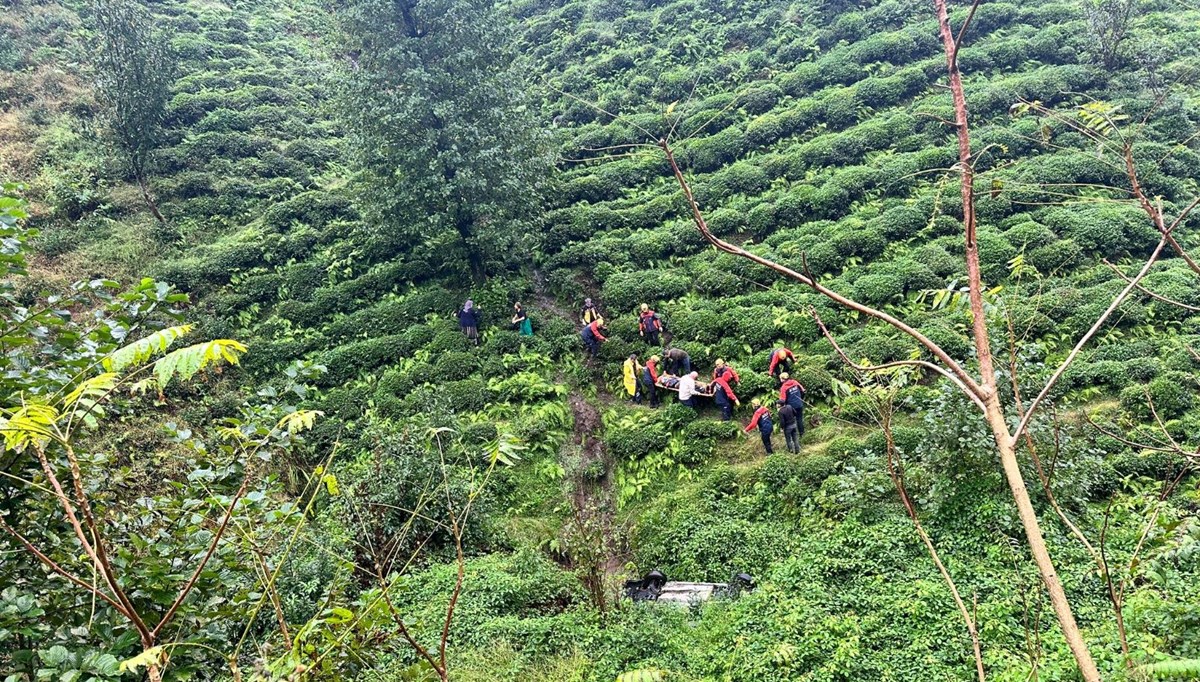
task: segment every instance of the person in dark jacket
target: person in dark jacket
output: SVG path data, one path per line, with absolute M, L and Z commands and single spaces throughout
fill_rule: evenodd
M 803 432 L 803 425 L 801 421 L 801 416 L 792 405 L 781 399 L 778 403 L 778 415 L 785 438 L 788 451 L 794 454 L 800 451 L 799 439 Z
M 639 319 L 639 335 L 654 347 L 660 345 L 660 334 L 663 329 L 662 320 L 655 311 L 651 310 L 647 304 L 641 304 Z
M 586 326 L 581 331 L 582 340 L 589 351 L 591 357 L 594 358 L 599 354 L 600 343 L 608 339 L 600 331 L 604 324 L 604 318 L 598 317 Z
M 478 329 L 481 317 L 481 313 L 474 305 L 472 300 L 466 300 L 462 308 L 456 313 L 461 329 L 465 336 L 473 342 L 475 346 L 479 347 L 479 336 Z
M 713 394 L 714 402 L 720 409 L 722 413 L 722 421 L 730 421 L 732 418 L 732 413 L 734 405 L 740 405 L 740 402 L 730 386 L 726 375 L 716 379 L 713 383 L 716 387 Z
M 765 406 L 759 406 L 757 399 L 753 403 L 757 408 L 749 423 L 744 430 L 747 434 L 756 427 L 759 429 L 762 441 L 767 454 L 773 454 L 773 450 L 771 442 L 771 437 L 773 430 L 773 423 L 769 409 Z
M 803 415 L 805 390 L 803 386 L 796 380 L 791 378 L 789 374 L 785 372 L 780 375 L 782 382 L 779 391 L 779 399 L 789 404 L 796 410 L 798 417 L 802 419 Z
M 643 394 L 647 396 L 649 400 L 650 407 L 658 407 L 659 403 L 657 393 L 658 372 L 657 365 L 660 360 L 659 356 L 655 355 L 650 357 L 642 369 Z
M 692 367 L 690 362 L 690 358 L 687 352 L 679 348 L 671 348 L 664 353 L 665 357 L 665 369 L 666 373 L 678 376 L 686 375 L 692 371 Z
M 514 314 L 512 318 L 512 323 L 517 329 L 520 336 L 532 336 L 532 326 L 527 313 L 520 302 L 514 303 Z
M 600 318 L 601 316 L 591 298 L 585 298 L 584 306 L 581 315 L 581 321 L 583 325 L 588 325 Z

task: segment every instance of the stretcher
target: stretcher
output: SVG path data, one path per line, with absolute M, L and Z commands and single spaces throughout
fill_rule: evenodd
M 659 377 L 656 383 L 656 388 L 672 391 L 678 393 L 679 389 L 678 382 L 679 378 L 669 375 L 664 375 Z M 704 383 L 697 381 L 695 385 L 695 389 L 694 396 L 711 397 L 715 394 L 717 387 L 717 383 Z

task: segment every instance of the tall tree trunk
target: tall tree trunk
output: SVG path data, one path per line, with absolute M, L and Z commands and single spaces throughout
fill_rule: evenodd
M 1014 442 L 1010 434 L 997 394 L 993 393 L 986 401 L 986 420 L 991 428 L 999 451 L 1001 464 L 1027 538 L 1031 553 L 1047 591 L 1061 629 L 1083 677 L 1086 682 L 1099 682 L 1101 677 L 1075 620 L 1071 607 L 1046 546 L 1038 519 L 1020 470 Z
M 149 191 L 148 185 L 142 174 L 136 174 L 136 179 L 141 191 L 144 200 L 147 206 L 153 215 L 161 225 L 166 226 L 167 222 Z
M 486 270 L 483 255 L 473 239 L 474 233 L 474 222 L 470 212 L 459 210 L 455 222 L 455 226 L 466 252 L 472 278 L 476 284 L 482 284 L 486 276 Z

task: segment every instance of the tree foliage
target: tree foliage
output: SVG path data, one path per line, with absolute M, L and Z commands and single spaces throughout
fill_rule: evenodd
M 514 62 L 507 19 L 485 0 L 356 0 L 348 6 L 343 23 L 347 59 L 340 102 L 356 157 L 367 173 L 365 188 L 370 207 L 392 241 L 403 245 L 455 234 L 475 275 L 480 276 L 487 261 L 500 261 L 521 231 L 520 226 L 535 215 L 547 169 L 542 137 L 533 117 L 527 83 Z

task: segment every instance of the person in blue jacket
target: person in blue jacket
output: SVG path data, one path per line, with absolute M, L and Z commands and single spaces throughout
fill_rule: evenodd
M 752 404 L 757 408 L 751 420 L 744 430 L 747 434 L 756 427 L 759 429 L 762 441 L 767 454 L 773 454 L 773 450 L 771 442 L 771 437 L 773 430 L 773 423 L 770 411 L 767 407 L 761 406 L 759 401 L 755 399 Z

